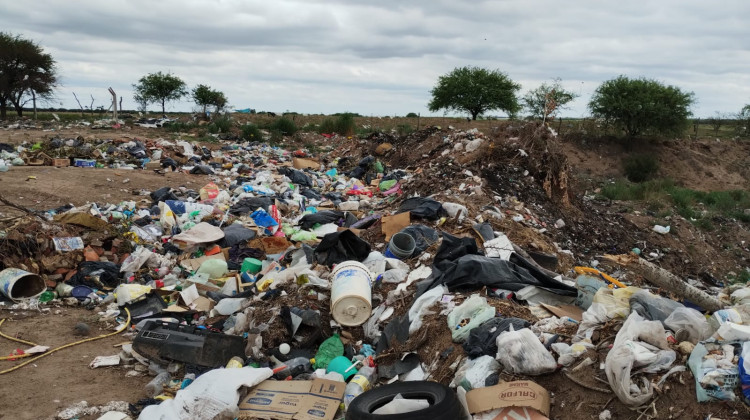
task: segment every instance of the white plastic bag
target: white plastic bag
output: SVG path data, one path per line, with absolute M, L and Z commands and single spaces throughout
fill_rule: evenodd
M 712 332 L 711 328 L 705 317 L 697 310 L 685 307 L 676 309 L 665 319 L 664 324 L 673 331 L 685 330 L 688 334 L 688 341 L 695 344 L 706 339 L 711 336 Z
M 485 382 L 488 377 L 500 371 L 500 364 L 496 361 L 494 357 L 488 355 L 484 355 L 475 359 L 467 359 L 457 371 L 450 385 L 452 387 L 462 386 L 466 391 L 486 387 Z
M 644 366 L 643 372 L 656 372 L 669 367 L 676 358 L 676 353 L 671 350 L 663 350 L 648 344 L 637 341 L 639 339 L 646 339 L 657 345 L 663 345 L 662 340 L 666 342 L 664 329 L 659 321 L 646 321 L 637 313 L 633 311 L 627 319 L 618 333 L 612 348 L 606 357 L 605 370 L 609 383 L 614 392 L 621 402 L 630 407 L 638 407 L 649 401 L 653 395 L 652 386 L 646 378 L 642 378 L 640 386 L 630 380 L 633 368 Z
M 407 413 L 424 409 L 430 406 L 429 400 L 425 399 L 411 399 L 405 398 L 398 393 L 390 402 L 378 408 L 371 413 L 375 415 L 383 415 Z
M 418 298 L 414 302 L 409 310 L 408 314 L 410 322 L 409 332 L 410 336 L 421 328 L 424 316 L 430 314 L 429 308 L 436 302 L 440 300 L 442 296 L 449 292 L 445 286 L 438 286 L 424 293 Z
M 211 370 L 200 376 L 186 388 L 178 391 L 174 399 L 165 400 L 161 404 L 148 406 L 141 412 L 139 419 L 179 420 L 189 418 L 195 420 L 208 420 L 225 416 L 235 417 L 237 413 L 239 396 L 237 391 L 241 386 L 252 387 L 269 378 L 273 374 L 272 369 L 243 367 L 227 369 L 223 368 Z
M 517 331 L 513 331 L 511 326 L 511 331 L 503 332 L 498 336 L 496 341 L 498 349 L 497 358 L 499 362 L 503 365 L 504 369 L 512 373 L 527 375 L 537 375 L 552 372 L 557 368 L 557 364 L 553 356 L 544 346 L 539 339 L 530 329 L 526 328 Z
M 495 308 L 488 304 L 486 298 L 481 297 L 477 294 L 474 294 L 450 313 L 447 318 L 448 325 L 452 332 L 452 337 L 454 342 L 462 342 L 467 339 L 471 330 L 481 324 L 485 321 L 495 316 Z M 468 324 L 461 326 L 462 321 L 469 319 Z

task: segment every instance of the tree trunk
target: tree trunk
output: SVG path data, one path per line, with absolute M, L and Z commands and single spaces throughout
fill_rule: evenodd
M 472 111 L 471 114 L 472 120 L 474 121 L 476 120 L 479 113 L 480 112 L 476 112 Z
M 1 102 L 0 103 L 0 120 L 4 120 L 7 116 L 7 103 L 3 101 Z
M 163 99 L 161 100 L 162 110 L 162 114 L 165 115 L 165 100 Z
M 673 293 L 681 298 L 686 299 L 711 312 L 722 309 L 725 306 L 715 298 L 700 290 L 690 285 L 683 280 L 672 273 L 646 260 L 632 254 L 626 254 L 622 255 L 605 255 L 605 259 L 627 267 L 642 277 L 649 282 L 661 288 Z

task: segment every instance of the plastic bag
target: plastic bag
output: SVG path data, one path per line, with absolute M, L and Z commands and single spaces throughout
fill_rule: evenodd
M 557 364 L 553 356 L 544 346 L 536 335 L 529 328 L 526 328 L 516 331 L 511 330 L 500 334 L 497 339 L 497 348 L 498 346 L 497 358 L 506 370 L 515 374 L 532 375 L 536 375 L 553 372 L 557 368 Z
M 472 360 L 467 359 L 457 371 L 450 386 L 455 387 L 461 386 L 467 391 L 477 388 L 481 388 L 493 385 L 497 382 L 499 378 L 497 374 L 500 370 L 500 365 L 493 356 L 485 355 Z
M 674 310 L 685 307 L 681 303 L 653 294 L 646 290 L 639 290 L 633 294 L 630 300 L 630 306 L 632 311 L 637 311 L 644 319 L 664 321 Z
M 552 350 L 559 354 L 558 363 L 563 366 L 569 366 L 573 363 L 590 348 L 596 348 L 593 344 L 582 341 L 571 345 L 564 343 L 555 343 L 551 345 Z
M 741 385 L 741 389 L 742 393 L 746 400 L 750 400 L 750 341 L 743 343 L 741 350 L 741 355 L 739 361 L 739 376 Z
M 649 401 L 653 395 L 653 390 L 651 384 L 646 378 L 642 378 L 640 387 L 631 381 L 632 368 L 644 366 L 643 372 L 655 372 L 668 367 L 677 358 L 673 350 L 663 350 L 635 340 L 645 339 L 659 345 L 667 346 L 663 327 L 659 321 L 646 321 L 637 313 L 633 311 L 627 319 L 618 333 L 612 348 L 606 357 L 605 370 L 610 386 L 621 402 L 630 407 L 638 407 Z
M 721 341 L 750 341 L 750 325 L 742 325 L 730 322 L 726 322 L 717 330 L 714 336 Z
M 698 402 L 704 402 L 716 400 L 725 401 L 735 401 L 734 391 L 740 381 L 740 374 L 739 367 L 733 363 L 736 348 L 731 344 L 724 344 L 709 342 L 701 342 L 696 345 L 688 360 L 688 365 L 692 372 L 696 382 L 696 395 Z
M 211 200 L 217 197 L 220 191 L 219 187 L 214 183 L 210 182 L 199 190 L 199 194 L 202 201 Z
M 448 292 L 444 286 L 439 286 L 425 293 L 415 300 L 408 312 L 410 322 L 409 333 L 410 335 L 419 330 L 422 326 L 422 320 L 426 315 L 430 314 L 429 308 L 435 303 L 440 300 L 442 296 Z
M 452 337 L 454 342 L 464 342 L 472 329 L 495 316 L 495 308 L 491 306 L 487 303 L 486 298 L 481 297 L 477 294 L 474 294 L 450 313 L 447 318 L 448 325 L 452 332 Z M 464 320 L 469 320 L 463 325 L 461 325 Z
M 218 418 L 232 418 L 237 415 L 239 398 L 237 391 L 243 386 L 252 387 L 269 378 L 274 373 L 268 368 L 255 368 L 246 367 L 230 369 L 215 369 L 202 374 L 191 383 L 189 387 L 178 391 L 174 399 L 168 399 L 157 405 L 151 405 L 144 408 L 138 419 L 176 420 L 188 418 L 196 420 L 206 420 Z
M 694 344 L 704 340 L 711 336 L 712 331 L 708 322 L 703 314 L 696 310 L 691 308 L 684 307 L 675 309 L 665 320 L 664 324 L 673 331 L 685 330 L 688 334 L 687 340 Z

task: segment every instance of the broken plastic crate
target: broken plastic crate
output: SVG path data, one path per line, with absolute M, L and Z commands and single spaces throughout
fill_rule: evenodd
M 244 350 L 245 345 L 242 337 L 213 332 L 175 323 L 156 321 L 148 321 L 141 330 L 133 342 L 133 349 L 140 354 L 150 359 L 163 363 L 174 361 L 182 362 L 188 364 L 215 368 L 225 365 L 233 356 L 245 357 Z

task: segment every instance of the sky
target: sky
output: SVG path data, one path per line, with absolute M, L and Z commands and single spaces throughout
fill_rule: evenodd
M 143 75 L 159 71 L 172 73 L 183 79 L 190 89 L 204 83 L 227 94 L 230 106 L 278 112 L 293 111 L 308 114 L 350 112 L 376 116 L 395 116 L 413 112 L 423 115 L 444 115 L 427 111 L 431 90 L 438 78 L 457 67 L 474 66 L 500 70 L 522 86 L 518 96 L 558 77 L 565 88 L 579 95 L 561 115 L 575 118 L 588 115 L 587 103 L 600 82 L 620 76 L 651 78 L 695 93 L 694 116 L 703 117 L 738 111 L 750 101 L 750 2 L 743 0 L 706 1 L 678 0 L 607 1 L 603 0 L 528 0 L 478 1 L 450 0 L 298 0 L 158 0 L 96 0 L 19 2 L 6 0 L 0 6 L 0 29 L 36 41 L 57 60 L 61 83 L 52 106 L 77 108 L 73 91 L 86 107 L 94 96 L 94 107 L 110 105 L 109 86 L 123 97 L 124 109 L 136 109 L 131 86 Z M 168 111 L 189 111 L 197 108 L 187 99 L 168 105 Z M 496 110 L 488 115 L 505 115 Z

